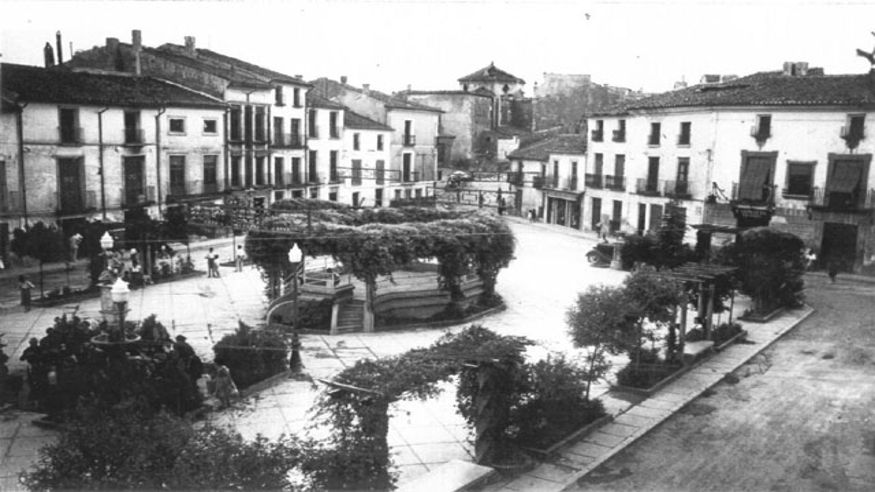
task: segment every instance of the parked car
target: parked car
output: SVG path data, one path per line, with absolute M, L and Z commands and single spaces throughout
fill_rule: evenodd
M 447 182 L 448 186 L 457 186 L 464 182 L 473 181 L 473 175 L 464 171 L 457 170 L 452 173 L 448 176 Z
M 600 242 L 586 254 L 586 258 L 590 266 L 599 267 L 609 267 L 613 258 L 615 243 L 610 243 Z

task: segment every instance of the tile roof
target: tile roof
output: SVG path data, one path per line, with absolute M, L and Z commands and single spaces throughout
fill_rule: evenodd
M 411 95 L 445 95 L 462 96 L 493 97 L 490 91 L 486 91 L 486 93 L 479 91 L 445 90 L 406 90 L 397 93 L 402 96 Z
M 344 117 L 344 127 L 352 129 L 394 131 L 392 127 L 376 121 L 354 112 L 348 108 L 345 108 Z
M 875 74 L 823 75 L 821 71 L 813 69 L 805 76 L 793 76 L 785 75 L 781 72 L 761 72 L 722 83 L 698 85 L 652 96 L 629 102 L 627 107 L 631 110 L 647 110 L 686 107 L 737 106 L 846 106 L 875 105 Z
M 2 67 L 2 86 L 5 95 L 9 95 L 8 90 L 17 93 L 17 100 L 22 101 L 144 107 L 172 106 L 181 107 L 209 107 L 222 108 L 226 105 L 221 101 L 151 77 L 136 77 L 128 75 L 100 74 L 72 71 L 63 67 L 46 68 L 4 63 Z
M 490 65 L 474 72 L 457 80 L 460 82 L 478 82 L 482 81 L 495 82 L 507 82 L 524 84 L 525 81 L 513 75 L 494 66 L 494 63 L 490 63 Z
M 300 78 L 291 76 L 278 72 L 241 60 L 225 55 L 206 49 L 197 49 L 198 56 L 207 58 L 214 59 L 220 62 L 229 64 L 249 71 L 255 74 L 268 79 L 274 81 L 307 86 L 308 84 Z
M 206 59 L 193 58 L 182 53 L 183 47 L 167 43 L 157 48 L 151 48 L 143 47 L 144 52 L 160 58 L 165 58 L 169 60 L 228 80 L 230 84 L 240 87 L 263 88 L 272 88 L 272 85 L 264 78 L 244 70 L 232 70 L 230 66 L 220 66 Z
M 440 109 L 421 104 L 398 97 L 389 95 L 373 89 L 366 90 L 359 88 L 323 77 L 310 82 L 320 91 L 324 91 L 326 86 L 331 86 L 333 90 L 338 89 L 355 92 L 374 98 L 383 103 L 386 108 L 402 109 L 443 113 Z
M 547 161 L 550 154 L 572 154 L 581 155 L 586 153 L 586 136 L 577 134 L 559 134 L 528 146 L 516 150 L 508 154 L 508 159 L 524 160 Z
M 329 109 L 342 110 L 346 109 L 343 105 L 320 95 L 312 91 L 311 91 L 306 94 L 306 99 L 308 107 L 313 107 L 325 109 Z

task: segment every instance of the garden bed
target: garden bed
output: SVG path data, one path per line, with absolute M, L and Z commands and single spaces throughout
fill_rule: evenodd
M 611 385 L 612 389 L 629 393 L 646 396 L 651 396 L 665 386 L 690 370 L 696 364 L 690 364 L 688 365 L 680 365 L 675 371 L 668 374 L 662 378 L 654 382 L 651 386 L 642 388 L 618 384 Z
M 727 340 L 718 345 L 714 345 L 714 350 L 719 352 L 723 350 L 732 344 L 736 343 L 738 340 L 747 336 L 747 331 L 742 329 L 741 331 L 731 337 Z
M 523 449 L 543 457 L 547 457 L 557 450 L 570 442 L 588 434 L 614 419 L 612 415 L 606 414 L 589 423 L 585 424 L 584 426 L 572 431 L 550 445 L 545 447 L 532 447 L 524 446 Z M 545 436 L 545 441 L 549 437 L 553 436 Z M 561 430 L 563 433 L 567 430 Z
M 759 323 L 764 323 L 769 321 L 783 313 L 784 309 L 783 307 L 779 307 L 768 313 L 750 312 L 746 313 L 738 317 L 739 320 L 752 322 Z

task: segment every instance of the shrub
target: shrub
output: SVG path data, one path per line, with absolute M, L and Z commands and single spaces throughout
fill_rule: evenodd
M 586 396 L 589 384 L 595 375 L 589 371 L 567 360 L 562 355 L 526 365 L 525 369 L 526 375 L 521 402 L 511 412 L 509 431 L 516 442 L 528 446 L 547 447 L 579 428 L 592 422 L 605 414 L 604 408 L 600 400 L 588 400 Z
M 281 334 L 271 331 L 254 329 L 241 321 L 236 332 L 223 337 L 213 348 L 215 355 L 214 360 L 216 364 L 227 366 L 236 385 L 241 388 L 246 387 L 273 375 L 284 371 L 288 366 L 288 351 L 284 340 Z
M 737 323 L 722 323 L 712 331 L 712 339 L 715 345 L 719 345 L 727 341 L 742 331 L 741 325 Z
M 617 382 L 620 385 L 645 389 L 653 386 L 662 380 L 674 373 L 682 367 L 681 362 L 670 362 L 660 358 L 657 351 L 649 350 L 643 350 L 641 353 L 641 362 L 637 365 L 631 363 L 619 371 L 616 376 Z
M 289 488 L 288 473 L 297 464 L 298 452 L 295 440 L 283 437 L 273 443 L 260 436 L 250 442 L 245 442 L 238 433 L 210 426 L 195 430 L 184 420 L 166 413 L 155 413 L 146 407 L 124 406 L 119 408 L 88 407 L 81 410 L 63 431 L 58 441 L 40 450 L 40 458 L 35 468 L 22 475 L 23 484 L 30 490 L 133 489 L 197 489 L 201 490 L 236 489 L 274 489 Z
M 626 237 L 621 248 L 621 255 L 622 269 L 627 270 L 632 269 L 637 263 L 655 264 L 654 252 L 656 245 L 656 241 L 654 237 L 650 235 L 639 236 L 637 235 L 631 235 Z

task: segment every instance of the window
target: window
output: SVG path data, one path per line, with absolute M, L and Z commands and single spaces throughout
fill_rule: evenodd
M 203 155 L 203 193 L 209 193 L 217 191 L 217 181 L 218 155 Z
M 265 185 L 265 156 L 256 156 L 255 161 L 256 166 L 255 171 L 255 185 Z
M 639 188 L 639 192 L 650 193 L 657 193 L 659 190 L 659 181 L 658 181 L 660 161 L 660 157 L 648 157 L 648 172 L 643 184 L 644 184 L 643 188 Z
M 353 192 L 352 195 L 351 203 L 354 208 L 359 208 L 361 202 L 360 201 L 360 192 Z
M 253 157 L 251 153 L 247 153 L 244 162 L 244 183 L 247 188 L 253 186 Z
M 301 124 L 301 120 L 298 118 L 292 118 L 290 131 L 291 135 L 291 140 L 290 145 L 296 147 L 300 147 L 302 144 Z
M 337 182 L 339 179 L 337 166 L 338 162 L 338 151 L 334 150 L 329 152 L 329 171 L 330 181 Z
M 411 146 L 415 145 L 415 137 L 412 132 L 412 120 L 405 120 L 404 123 L 403 146 Z
M 273 122 L 273 141 L 275 145 L 279 145 L 281 146 L 287 144 L 284 140 L 284 119 L 281 117 L 274 117 Z
M 841 136 L 846 142 L 849 148 L 853 149 L 856 148 L 860 141 L 865 138 L 865 130 L 864 126 L 865 120 L 865 114 L 859 115 L 849 115 L 846 126 L 842 127 Z
M 203 134 L 218 134 L 218 124 L 216 119 L 204 119 L 203 124 Z
M 377 188 L 379 189 L 375 189 L 375 193 L 374 198 L 376 208 L 377 207 L 382 207 L 383 205 L 383 189 L 381 188 Z
M 360 150 L 360 134 L 358 133 L 354 133 L 353 136 L 353 150 Z
M 621 154 L 615 155 L 615 160 L 614 173 L 615 177 L 620 177 L 624 176 L 625 172 L 625 155 Z
M 185 119 L 180 117 L 170 117 L 169 120 L 169 133 L 174 134 L 185 134 Z
M 294 107 L 299 108 L 301 107 L 301 93 L 300 88 L 294 88 L 293 91 L 293 101 Z
M 403 154 L 402 167 L 402 181 L 407 182 L 412 181 L 412 154 L 408 153 Z
M 613 131 L 613 138 L 612 138 L 614 142 L 625 142 L 626 124 L 626 119 L 620 119 L 617 123 L 617 129 Z
M 680 132 L 678 138 L 678 145 L 690 145 L 691 131 L 691 122 L 680 122 Z
M 742 163 L 739 183 L 734 198 L 745 201 L 758 202 L 765 202 L 770 200 L 773 189 L 774 174 L 777 152 L 752 152 L 742 151 Z
M 317 113 L 315 109 L 311 109 L 308 114 L 308 136 L 311 138 L 318 138 L 318 131 L 316 121 L 317 123 Z
M 603 154 L 599 153 L 594 153 L 594 174 L 600 177 L 603 173 Z
M 274 183 L 278 185 L 283 185 L 285 180 L 284 179 L 284 157 L 275 157 L 274 162 Z
M 318 193 L 319 189 L 317 187 L 313 187 L 309 189 L 309 194 L 311 199 L 318 199 Z
M 335 203 L 338 199 L 338 189 L 336 188 L 331 188 L 329 191 L 329 201 L 334 201 Z
M 125 142 L 127 144 L 139 144 L 143 143 L 143 133 L 140 127 L 140 111 L 124 111 L 124 118 Z
M 771 115 L 757 115 L 757 123 L 752 129 L 751 134 L 756 140 L 759 143 L 765 142 L 771 135 Z
M 603 141 L 604 124 L 604 120 L 596 120 L 595 127 L 592 131 L 592 141 L 599 142 Z
M 279 106 L 283 106 L 284 104 L 283 93 L 283 87 L 278 85 L 275 89 L 275 105 Z
M 170 175 L 170 191 L 171 195 L 185 195 L 186 191 L 185 178 L 185 155 L 172 155 L 169 157 Z
M 786 188 L 784 195 L 804 197 L 809 197 L 812 191 L 815 162 L 804 162 L 788 161 L 787 168 L 787 175 Z
M 381 152 L 383 149 L 384 142 L 383 135 L 377 135 L 376 149 Z
M 244 106 L 243 116 L 244 132 L 244 138 L 246 142 L 252 142 L 253 135 L 252 114 L 253 116 L 252 106 Z
M 651 130 L 648 139 L 648 145 L 655 146 L 660 145 L 661 129 L 661 124 L 657 122 L 653 122 L 655 123 L 651 123 Z
M 313 183 L 318 183 L 317 162 L 317 151 L 313 150 L 308 152 L 308 182 Z
M 255 108 L 255 119 L 254 123 L 255 127 L 255 141 L 260 142 L 264 142 L 266 139 L 266 118 L 265 109 L 262 105 Z
M 394 196 L 395 200 L 397 200 L 401 199 L 401 193 L 402 193 L 400 189 L 396 189 L 395 191 L 394 189 Z
M 75 144 L 81 142 L 81 129 L 78 125 L 78 109 L 74 108 L 59 108 L 59 136 L 61 144 Z
M 377 160 L 375 164 L 376 170 L 376 184 L 381 185 L 385 183 L 385 160 Z
M 689 194 L 689 169 L 690 159 L 686 157 L 678 158 L 676 178 L 673 191 L 677 195 L 685 196 Z
M 340 134 L 338 124 L 338 111 L 331 111 L 329 114 L 329 124 L 330 138 L 335 139 L 339 138 Z
M 362 161 L 359 159 L 354 159 L 351 161 L 352 167 L 352 174 L 351 185 L 362 185 Z
M 302 184 L 301 173 L 301 159 L 298 157 L 292 157 L 292 174 L 291 178 L 292 180 L 292 184 Z
M 241 106 L 232 106 L 230 112 L 230 140 L 235 141 L 239 141 L 242 139 L 241 122 Z
M 242 157 L 239 155 L 231 155 L 231 168 L 230 170 L 231 174 L 230 180 L 231 182 L 231 186 L 237 187 L 240 186 L 240 170 Z

